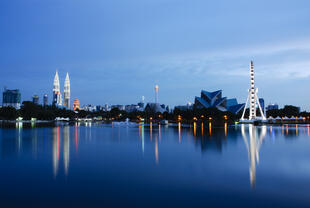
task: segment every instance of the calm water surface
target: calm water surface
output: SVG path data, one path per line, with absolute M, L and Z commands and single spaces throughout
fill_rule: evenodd
M 210 124 L 204 124 L 204 129 L 195 125 L 189 128 L 179 126 L 171 127 L 153 125 L 151 126 L 141 125 L 134 127 L 124 127 L 100 124 L 87 125 L 77 124 L 72 126 L 29 128 L 19 125 L 15 128 L 0 128 L 0 207 L 165 207 L 310 207 L 310 131 L 307 125 L 254 127 L 249 125 L 214 127 Z

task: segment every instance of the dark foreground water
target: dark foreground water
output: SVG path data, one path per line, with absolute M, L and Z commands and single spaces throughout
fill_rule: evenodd
M 0 128 L 0 207 L 190 207 L 310 207 L 310 144 L 309 125 L 301 126 L 255 127 L 247 125 L 241 126 L 225 126 L 218 128 L 205 124 L 204 129 L 197 127 L 186 128 L 179 126 L 174 127 L 152 126 L 123 127 L 108 125 L 77 125 L 71 126 L 63 126 L 43 128 L 26 128 L 19 125 L 15 129 Z

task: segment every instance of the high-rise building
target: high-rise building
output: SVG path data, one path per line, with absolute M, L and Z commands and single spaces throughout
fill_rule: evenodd
M 69 74 L 67 73 L 66 75 L 64 87 L 64 106 L 69 109 L 70 109 L 70 83 Z
M 141 102 L 138 103 L 138 105 L 140 108 L 144 108 L 144 96 L 142 96 Z
M 43 105 L 46 106 L 48 105 L 48 95 L 46 94 L 44 94 L 43 99 Z
M 267 111 L 272 110 L 278 110 L 279 109 L 279 105 L 277 104 L 269 104 L 266 108 Z
M 76 110 L 80 110 L 80 103 L 78 99 L 76 97 L 73 103 L 73 110 L 75 111 Z
M 53 93 L 53 100 L 52 104 L 57 106 L 61 106 L 62 104 L 62 97 L 60 91 L 60 85 L 59 78 L 57 70 L 55 76 L 54 80 Z
M 39 96 L 38 95 L 34 95 L 32 98 L 33 103 L 37 105 L 39 105 Z
M 155 103 L 159 103 L 158 100 L 158 94 L 159 86 L 157 85 L 155 85 Z
M 19 90 L 18 89 L 12 90 L 5 89 L 3 93 L 3 107 L 7 107 L 9 106 L 13 107 L 17 109 L 20 109 L 21 105 L 21 94 Z

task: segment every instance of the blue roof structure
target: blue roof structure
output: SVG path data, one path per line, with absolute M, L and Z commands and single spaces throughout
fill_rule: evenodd
M 233 106 L 234 105 L 238 105 L 238 103 L 236 98 L 231 98 L 233 99 L 227 99 L 227 107 Z
M 213 92 L 202 90 L 201 93 L 201 97 L 195 97 L 195 107 L 200 109 L 214 107 L 222 111 L 230 111 L 231 113 L 238 114 L 245 106 L 245 104 L 238 104 L 237 100 L 236 98 L 228 99 L 226 98 L 228 97 L 222 97 L 222 90 L 218 90 Z
M 146 108 L 145 106 L 145 111 L 152 111 L 156 113 L 158 112 L 163 113 L 166 111 L 167 111 L 163 106 L 163 105 L 158 104 L 160 103 L 147 103 Z

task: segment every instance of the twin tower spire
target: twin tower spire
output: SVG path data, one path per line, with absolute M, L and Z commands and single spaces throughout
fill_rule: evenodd
M 69 74 L 67 73 L 66 75 L 64 87 L 64 102 L 63 104 L 62 96 L 60 90 L 60 83 L 57 69 L 56 72 L 54 80 L 53 95 L 53 100 L 52 104 L 58 106 L 60 106 L 65 105 L 63 106 L 69 109 L 70 109 L 70 83 Z

